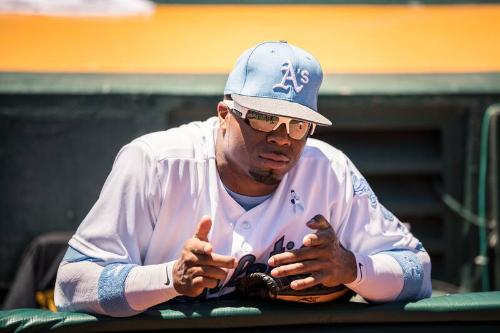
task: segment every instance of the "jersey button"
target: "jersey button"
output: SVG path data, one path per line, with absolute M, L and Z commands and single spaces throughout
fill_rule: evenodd
M 242 224 L 242 228 L 246 230 L 247 230 L 251 229 L 251 225 L 249 221 L 243 221 Z

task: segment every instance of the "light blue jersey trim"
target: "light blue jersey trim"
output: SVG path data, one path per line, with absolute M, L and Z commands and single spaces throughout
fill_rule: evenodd
M 138 265 L 130 264 L 120 264 L 116 263 L 105 266 L 99 277 L 98 286 L 98 301 L 105 313 L 114 316 L 128 316 L 132 314 L 138 313 L 138 311 L 133 310 L 128 303 L 125 296 L 125 281 L 131 269 Z
M 64 256 L 62 261 L 70 263 L 85 261 L 98 262 L 103 262 L 103 260 L 102 259 L 94 258 L 87 256 L 73 248 L 73 247 L 69 246 Z
M 413 252 L 406 250 L 395 250 L 391 251 L 382 252 L 393 257 L 401 266 L 403 271 L 404 283 L 403 288 L 395 301 L 412 300 L 416 300 L 422 288 L 424 276 L 423 266 L 418 258 Z
M 263 202 L 272 196 L 273 193 L 267 195 L 261 196 L 248 196 L 240 194 L 230 190 L 224 185 L 225 188 L 230 196 L 241 206 L 247 211 L 255 207 Z

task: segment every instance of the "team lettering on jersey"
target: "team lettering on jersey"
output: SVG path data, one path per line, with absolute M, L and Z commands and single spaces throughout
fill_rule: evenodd
M 210 289 L 207 293 L 212 294 L 219 293 L 223 288 L 230 287 L 235 287 L 238 283 L 239 279 L 252 273 L 259 272 L 265 273 L 269 274 L 272 268 L 267 265 L 268 264 L 256 262 L 256 256 L 253 254 L 248 254 L 242 257 L 241 257 L 236 268 L 235 269 L 225 285 Z M 274 243 L 273 250 L 269 254 L 268 258 L 277 254 L 294 249 L 295 245 L 294 241 L 288 241 L 284 247 L 285 240 L 285 236 L 283 236 Z

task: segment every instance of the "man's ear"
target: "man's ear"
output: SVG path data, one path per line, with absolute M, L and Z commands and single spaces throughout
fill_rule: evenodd
M 219 102 L 217 106 L 217 110 L 220 126 L 221 129 L 225 130 L 227 127 L 227 117 L 229 113 L 229 109 L 227 105 L 225 103 L 221 102 Z

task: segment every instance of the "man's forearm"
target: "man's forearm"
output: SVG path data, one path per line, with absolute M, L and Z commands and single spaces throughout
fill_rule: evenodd
M 125 293 L 126 299 L 130 307 L 137 311 L 143 311 L 150 307 L 164 302 L 180 295 L 174 288 L 173 279 L 172 268 L 175 261 L 164 264 L 143 266 L 135 266 L 130 272 L 126 280 L 125 287 Z
M 55 291 L 55 302 L 60 311 L 78 311 L 102 314 L 119 317 L 135 315 L 154 305 L 164 302 L 178 295 L 173 286 L 171 272 L 167 272 L 171 267 L 173 263 L 143 266 L 123 264 L 111 264 L 104 267 L 96 263 L 88 261 L 79 261 L 81 262 L 63 263 L 59 269 Z

